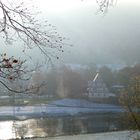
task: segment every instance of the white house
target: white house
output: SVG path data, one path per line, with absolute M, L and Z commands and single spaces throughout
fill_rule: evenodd
M 116 96 L 115 95 L 109 92 L 108 87 L 107 89 L 106 85 L 102 79 L 99 73 L 97 73 L 93 80 L 88 82 L 88 89 L 87 87 L 88 93 L 88 97 L 92 99 L 102 99 L 112 97 Z

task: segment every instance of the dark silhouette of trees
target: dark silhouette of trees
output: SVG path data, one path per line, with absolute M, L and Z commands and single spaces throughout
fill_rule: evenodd
M 114 74 L 110 68 L 106 66 L 104 66 L 100 68 L 99 71 L 100 74 L 103 80 L 106 84 L 109 89 L 112 87 L 115 81 L 114 76 Z
M 117 82 L 125 86 L 127 86 L 129 83 L 131 77 L 139 76 L 140 74 L 140 64 L 135 64 L 137 65 L 131 66 L 124 67 L 124 68 L 119 70 L 116 77 L 117 77 L 116 80 Z
M 137 64 L 133 66 L 126 67 L 120 70 L 119 71 L 117 75 L 117 81 L 122 85 L 124 85 L 124 87 L 121 92 L 120 101 L 120 102 L 124 107 L 127 111 L 125 118 L 126 124 L 127 124 L 129 128 L 136 130 L 140 130 L 140 64 Z
M 123 91 L 122 95 L 120 99 L 120 101 L 127 111 L 128 113 L 127 112 L 127 117 L 126 117 L 128 122 L 126 123 L 130 124 L 128 126 L 132 129 L 136 130 L 140 130 L 140 75 L 138 76 L 134 76 L 129 79 L 129 84 L 127 85 Z
M 67 97 L 74 98 L 79 98 L 83 97 L 83 96 L 86 91 L 86 85 L 85 81 L 82 77 L 78 72 L 73 70 L 69 68 L 65 68 L 64 70 L 63 77 L 64 87 L 67 88 Z
M 81 98 L 83 97 L 85 92 L 86 92 L 87 84 L 87 80 L 83 78 L 85 77 L 79 72 L 81 71 L 70 69 L 72 68 L 64 65 L 60 68 L 56 68 L 56 70 L 53 70 L 48 73 L 46 78 L 47 80 L 47 94 L 53 93 L 51 94 L 55 96 L 55 97 L 62 98 L 66 97 L 67 98 Z
M 59 80 L 59 75 L 57 70 L 56 69 L 52 69 L 52 70 L 48 72 L 46 77 L 47 87 L 46 93 L 48 96 L 52 96 L 56 97 L 57 89 L 58 84 L 60 79 Z

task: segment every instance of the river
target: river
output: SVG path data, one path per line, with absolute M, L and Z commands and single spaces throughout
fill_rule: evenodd
M 105 114 L 90 114 L 74 116 L 56 117 L 44 117 L 32 119 L 22 120 L 11 120 L 7 121 L 1 120 L 0 123 L 0 139 L 4 140 L 11 139 L 19 138 L 24 137 L 28 138 L 31 137 L 48 137 L 64 135 L 83 134 L 92 133 L 103 132 L 107 132 L 121 130 L 125 130 L 126 128 L 123 124 L 121 120 L 121 116 L 123 115 L 115 114 L 116 113 L 112 114 L 107 113 Z

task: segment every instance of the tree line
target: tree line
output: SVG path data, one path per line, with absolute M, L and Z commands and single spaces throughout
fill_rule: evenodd
M 111 88 L 115 85 L 119 85 L 123 87 L 127 87 L 127 86 L 132 78 L 132 77 L 140 75 L 140 64 L 137 64 L 137 65 L 125 67 L 119 70 L 113 70 L 110 68 L 106 66 L 103 66 L 99 68 L 95 65 L 90 65 L 86 67 L 88 68 L 80 68 L 74 69 L 69 66 L 65 65 L 62 66 L 58 68 L 55 68 L 46 73 L 46 92 L 43 94 L 53 94 L 53 95 L 61 98 L 65 97 L 74 98 L 80 98 L 84 97 L 84 96 L 87 91 L 87 85 L 88 81 L 93 80 L 97 72 L 98 71 L 101 76 L 101 77 L 110 91 L 111 92 L 115 92 L 113 88 Z M 118 94 L 120 93 L 115 93 Z

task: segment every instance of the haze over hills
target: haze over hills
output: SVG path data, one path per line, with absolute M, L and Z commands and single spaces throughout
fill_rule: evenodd
M 98 8 L 92 5 L 87 7 L 82 7 L 79 9 L 74 9 L 73 11 L 62 14 L 55 14 L 51 13 L 51 15 L 48 14 L 50 21 L 55 24 L 59 31 L 65 36 L 69 38 L 69 42 L 74 46 L 72 47 L 65 47 L 64 55 L 60 53 L 62 61 L 72 63 L 89 63 L 91 62 L 99 64 L 106 63 L 121 63 L 130 65 L 135 63 L 139 63 L 140 59 L 140 39 L 139 41 L 140 31 L 139 27 L 140 23 L 140 12 L 139 7 L 140 3 L 134 1 L 132 6 L 129 5 L 129 1 L 126 5 L 124 2 L 118 2 L 116 6 L 110 9 L 106 15 L 95 14 Z
M 125 64 L 129 65 L 140 62 L 140 39 L 139 41 L 140 31 L 139 27 L 140 23 L 140 2 L 134 0 L 133 2 L 124 0 L 122 1 L 118 1 L 116 5 L 112 8 L 110 8 L 108 13 L 104 15 L 97 13 L 97 6 L 96 1 L 89 0 L 82 2 L 77 0 L 77 1 L 66 2 L 66 7 L 65 7 L 57 2 L 58 6 L 56 6 L 50 1 L 47 2 L 47 7 L 43 5 L 39 1 L 38 5 L 43 13 L 39 19 L 47 19 L 52 25 L 56 26 L 58 33 L 69 39 L 66 39 L 66 43 L 74 45 L 73 47 L 69 46 L 64 46 L 64 53 L 58 52 L 57 53 L 60 57 L 59 61 L 63 63 L 90 64 L 88 63 L 105 64 Z M 16 43 L 18 44 L 13 44 L 13 47 L 9 46 L 5 47 L 4 44 L 1 44 L 2 48 L 2 52 L 7 52 L 6 49 L 8 50 L 11 55 L 21 56 L 22 49 L 14 46 L 19 46 L 20 42 Z M 44 59 L 44 58 L 38 50 L 34 49 L 35 50 L 27 50 L 27 56 L 30 55 L 33 61 L 40 61 Z

